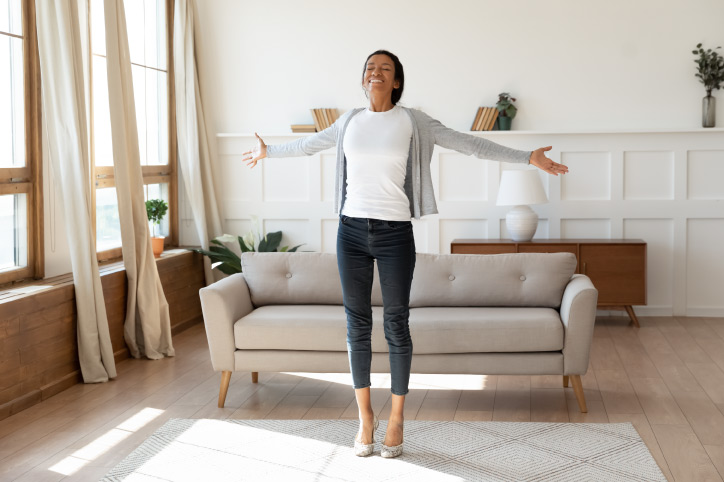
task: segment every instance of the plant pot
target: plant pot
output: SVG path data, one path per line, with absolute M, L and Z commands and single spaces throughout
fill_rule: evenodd
M 511 130 L 512 117 L 503 116 L 499 116 L 497 120 L 498 120 L 499 124 L 499 130 Z
M 152 242 L 152 246 L 154 257 L 159 258 L 162 253 L 164 250 L 164 241 L 165 237 L 161 236 L 163 237 L 151 237 Z
M 715 118 L 716 104 L 715 102 L 716 98 L 710 95 L 708 95 L 703 98 L 702 111 L 702 126 L 706 128 L 707 127 L 715 127 Z

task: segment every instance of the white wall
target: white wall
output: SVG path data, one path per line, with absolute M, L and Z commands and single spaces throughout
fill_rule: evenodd
M 724 2 L 717 0 L 619 0 L 605 1 L 555 0 L 491 1 L 467 0 L 427 1 L 410 0 L 353 2 L 334 0 L 273 0 L 269 1 L 197 0 L 198 60 L 207 117 L 216 132 L 289 132 L 290 123 L 311 123 L 310 107 L 337 107 L 342 112 L 367 103 L 360 85 L 363 62 L 372 51 L 382 48 L 397 54 L 405 68 L 406 84 L 401 104 L 422 109 L 451 128 L 468 130 L 479 105 L 494 105 L 498 93 L 508 91 L 516 98 L 519 111 L 512 128 L 525 130 L 599 128 L 678 128 L 701 127 L 701 99 L 707 94 L 695 75 L 693 48 L 701 41 L 708 47 L 724 46 Z M 719 89 L 716 93 L 719 125 L 724 125 L 724 97 Z

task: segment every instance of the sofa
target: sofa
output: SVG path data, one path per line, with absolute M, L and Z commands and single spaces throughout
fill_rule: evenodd
M 413 343 L 412 373 L 435 374 L 528 375 L 561 375 L 563 386 L 572 383 L 581 412 L 587 412 L 580 376 L 587 372 L 596 311 L 598 293 L 588 276 L 575 274 L 576 258 L 573 253 L 524 253 L 485 255 L 417 253 L 410 298 L 409 324 Z M 199 290 L 213 369 L 222 373 L 218 407 L 223 407 L 232 372 L 251 372 L 253 382 L 258 383 L 258 371 L 282 372 L 341 373 L 350 371 L 346 342 L 346 318 L 336 257 L 335 253 L 295 252 L 244 252 L 241 257 L 242 273 L 234 274 Z M 371 372 L 389 373 L 388 349 L 383 330 L 383 306 L 378 272 L 375 266 L 371 298 L 373 319 Z

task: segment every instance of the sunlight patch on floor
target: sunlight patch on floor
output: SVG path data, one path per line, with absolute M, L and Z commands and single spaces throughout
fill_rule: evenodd
M 163 413 L 163 410 L 146 407 L 124 421 L 115 427 L 49 468 L 48 470 L 68 476 L 73 474 L 92 461 L 104 454 Z
M 443 374 L 416 374 L 412 373 L 410 377 L 409 389 L 448 390 L 476 390 L 483 389 L 490 386 L 489 376 L 483 375 L 471 375 L 463 374 L 459 375 Z M 347 385 L 353 387 L 350 373 L 313 373 L 291 372 L 282 372 L 286 374 Z M 371 384 L 373 388 L 390 388 L 391 384 L 391 378 L 389 374 L 373 373 L 371 376 Z

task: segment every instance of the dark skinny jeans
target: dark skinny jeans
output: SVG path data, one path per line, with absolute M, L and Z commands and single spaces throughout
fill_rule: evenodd
M 391 392 L 396 395 L 404 395 L 408 393 L 413 347 L 409 329 L 409 299 L 416 257 L 415 245 L 411 221 L 390 221 L 377 219 L 349 217 L 341 214 L 337 236 L 337 258 L 343 293 L 343 299 L 347 320 L 347 346 L 354 389 L 371 387 L 370 377 L 372 353 L 371 348 L 372 319 L 371 295 L 373 280 L 374 259 L 377 260 L 384 310 L 384 330 L 389 350 L 389 360 L 391 375 Z

